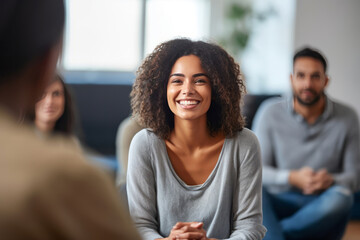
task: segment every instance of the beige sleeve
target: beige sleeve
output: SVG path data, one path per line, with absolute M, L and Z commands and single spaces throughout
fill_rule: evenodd
M 39 184 L 37 190 L 33 191 L 32 195 L 21 213 L 22 217 L 17 219 L 18 223 L 10 225 L 15 228 L 11 239 L 85 239 L 89 240 L 96 239 L 123 239 L 136 240 L 140 238 L 128 214 L 123 207 L 110 180 L 98 170 L 80 161 L 76 161 L 77 164 L 61 165 L 60 169 L 54 170 L 50 176 Z M 18 238 L 14 236 L 18 234 Z

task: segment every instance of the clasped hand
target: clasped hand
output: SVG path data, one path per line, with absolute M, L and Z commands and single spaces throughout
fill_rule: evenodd
M 206 232 L 203 228 L 203 223 L 201 222 L 179 222 L 174 225 L 174 226 L 171 231 L 169 237 L 165 239 L 172 240 L 211 240 L 206 236 Z
M 312 168 L 308 167 L 304 167 L 298 170 L 295 170 L 290 173 L 289 180 L 292 185 L 302 190 L 304 194 L 313 194 L 319 191 L 320 191 L 324 190 L 328 188 L 333 184 L 334 180 L 332 176 L 328 172 L 326 169 L 322 169 L 318 171 L 314 171 Z

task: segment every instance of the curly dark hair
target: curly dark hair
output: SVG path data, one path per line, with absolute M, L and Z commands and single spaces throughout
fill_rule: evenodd
M 174 115 L 169 108 L 167 100 L 167 86 L 172 67 L 179 58 L 184 56 L 193 55 L 199 57 L 202 67 L 205 71 L 211 82 L 212 95 L 211 104 L 207 114 L 207 123 L 211 136 L 219 132 L 223 132 L 225 136 L 232 136 L 244 127 L 244 119 L 241 113 L 241 108 L 240 104 L 246 91 L 244 83 L 241 77 L 240 67 L 228 53 L 218 45 L 201 41 L 194 41 L 187 39 L 181 38 L 168 41 L 158 45 L 155 49 L 144 61 L 137 71 L 137 76 L 130 95 L 131 99 L 132 114 L 139 124 L 147 128 L 151 128 L 153 132 L 163 139 L 167 139 L 174 127 Z

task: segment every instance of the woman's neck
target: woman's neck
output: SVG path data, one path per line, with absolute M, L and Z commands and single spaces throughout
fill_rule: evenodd
M 211 136 L 207 126 L 207 122 L 206 118 L 204 118 L 193 120 L 189 120 L 177 119 L 175 116 L 174 123 L 174 129 L 171 133 L 169 140 L 171 143 L 184 149 L 185 150 L 192 151 L 196 149 L 201 148 L 210 144 L 211 144 L 212 140 L 215 140 L 213 136 Z M 215 136 L 216 139 L 219 136 Z
M 53 131 L 55 126 L 55 122 L 44 122 L 35 120 L 35 124 L 38 129 L 43 132 L 48 133 Z

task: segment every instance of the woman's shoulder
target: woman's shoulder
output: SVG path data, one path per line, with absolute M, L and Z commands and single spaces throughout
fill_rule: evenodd
M 253 131 L 249 129 L 244 127 L 242 130 L 237 131 L 233 137 L 231 138 L 235 141 L 237 141 L 242 140 L 240 141 L 246 140 L 253 141 L 257 141 L 257 138 Z
M 259 144 L 258 140 L 254 132 L 247 128 L 243 128 L 243 129 L 235 133 L 233 137 L 228 138 L 228 141 L 231 142 L 237 146 L 241 145 L 242 148 L 247 147 L 254 148 L 252 147 L 258 148 Z
M 131 145 L 137 145 L 143 148 L 146 146 L 155 145 L 155 146 L 159 144 L 163 140 L 156 135 L 151 129 L 147 128 L 145 129 L 143 129 L 136 133 L 131 142 Z
M 153 130 L 149 128 L 145 128 L 139 131 L 135 134 L 134 138 L 145 139 L 145 138 L 154 139 L 159 139 L 159 137 L 152 131 Z

